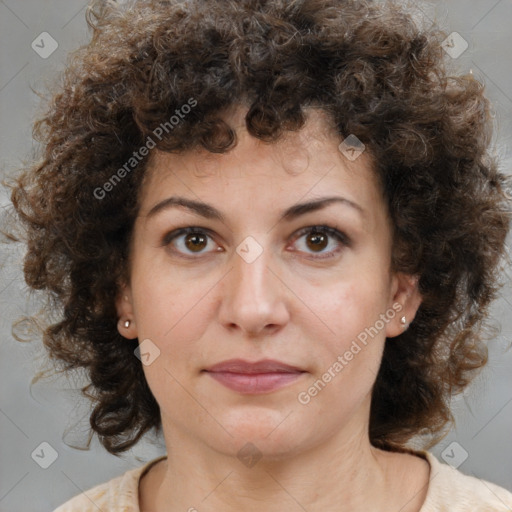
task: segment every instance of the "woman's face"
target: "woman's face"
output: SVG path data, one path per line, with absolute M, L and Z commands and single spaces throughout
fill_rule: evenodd
M 117 302 L 121 322 L 120 331 L 126 338 L 138 337 L 147 381 L 161 409 L 164 435 L 188 437 L 217 452 L 234 455 L 250 441 L 260 452 L 277 458 L 310 449 L 338 436 L 366 436 L 371 394 L 386 339 L 402 333 L 401 316 L 410 322 L 420 301 L 413 279 L 390 272 L 392 236 L 386 205 L 365 153 L 352 161 L 338 147 L 340 140 L 328 131 L 321 113 L 312 112 L 304 129 L 275 144 L 266 144 L 248 135 L 239 116 L 227 119 L 237 129 L 238 145 L 225 155 L 194 151 L 179 155 L 155 151 L 140 198 L 140 214 L 135 223 L 131 251 L 131 281 Z M 254 376 L 207 372 L 213 365 L 236 358 L 251 362 L 270 359 L 298 368 L 301 372 Z M 202 205 L 192 209 L 170 203 L 172 197 Z M 182 228 L 194 228 L 198 234 L 176 233 Z M 121 326 L 126 317 L 133 321 L 128 329 Z M 312 227 L 325 225 L 332 229 L 318 228 L 316 235 Z M 330 202 L 320 203 L 324 198 L 336 198 Z

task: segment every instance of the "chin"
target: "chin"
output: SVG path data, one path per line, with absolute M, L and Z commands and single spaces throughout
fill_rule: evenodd
M 291 452 L 297 451 L 298 447 L 303 445 L 308 436 L 304 433 L 302 437 L 297 425 L 290 418 L 286 420 L 287 413 L 266 410 L 259 413 L 255 412 L 242 411 L 238 414 L 231 414 L 229 419 L 219 420 L 229 434 L 223 435 L 221 441 L 213 443 L 217 449 L 230 455 L 238 456 L 238 452 L 247 445 L 246 450 L 257 450 L 266 457 L 273 458 L 282 458 L 289 457 Z
M 283 412 L 273 410 L 260 407 L 249 408 L 245 407 L 236 411 L 232 411 L 226 416 L 220 422 L 231 435 L 238 437 L 249 437 L 259 439 L 265 439 L 273 430 L 276 435 L 278 430 L 285 430 L 286 421 L 283 421 L 288 413 L 284 414 Z M 279 429 L 278 425 L 283 422 L 282 429 Z

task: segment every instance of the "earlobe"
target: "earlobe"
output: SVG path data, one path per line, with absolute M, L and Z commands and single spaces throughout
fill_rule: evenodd
M 118 320 L 117 328 L 119 333 L 125 338 L 129 339 L 133 339 L 137 338 L 136 327 L 134 322 L 128 318 L 121 317 Z
M 392 299 L 393 308 L 397 313 L 391 322 L 387 323 L 386 333 L 386 337 L 392 338 L 401 334 L 407 330 L 414 319 L 422 300 L 419 290 L 419 276 L 413 276 L 408 274 L 398 273 L 395 276 L 394 291 Z
M 131 339 L 137 338 L 137 331 L 135 323 L 133 307 L 131 297 L 131 291 L 128 286 L 124 285 L 119 288 L 119 291 L 116 300 L 116 309 L 118 317 L 117 327 L 118 331 L 124 338 Z

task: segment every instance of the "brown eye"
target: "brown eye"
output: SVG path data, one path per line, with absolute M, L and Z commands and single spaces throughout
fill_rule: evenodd
M 188 234 L 185 238 L 185 246 L 190 250 L 194 252 L 200 252 L 207 244 L 207 237 L 202 234 L 194 233 Z
M 345 247 L 351 247 L 351 240 L 342 232 L 335 228 L 328 226 L 320 225 L 322 226 L 311 226 L 300 231 L 296 239 L 296 243 L 304 237 L 306 249 L 298 251 L 312 254 L 311 259 L 327 259 L 335 256 Z M 336 242 L 333 250 L 325 250 L 330 244 L 333 238 Z
M 306 239 L 308 247 L 315 251 L 322 251 L 328 244 L 328 237 L 323 234 L 319 232 L 312 231 Z
M 300 240 L 304 238 L 305 242 L 305 249 L 297 251 L 312 255 L 309 259 L 324 259 L 336 256 L 343 248 L 351 246 L 351 240 L 342 232 L 335 228 L 328 226 L 320 225 L 322 226 L 311 226 L 302 230 L 295 238 L 295 245 Z M 222 251 L 221 247 L 217 246 L 217 249 L 207 250 L 210 240 L 216 245 L 209 230 L 197 227 L 188 227 L 175 230 L 167 234 L 162 241 L 162 246 L 169 246 L 172 252 L 182 257 L 186 258 L 193 254 L 202 255 L 208 255 L 209 253 Z M 329 246 L 334 239 L 334 249 L 326 250 Z
M 162 246 L 169 246 L 172 252 L 184 257 L 187 257 L 192 254 L 207 254 L 216 251 L 207 250 L 208 245 L 211 240 L 213 240 L 208 230 L 194 227 L 188 227 L 176 230 L 165 235 L 162 241 Z

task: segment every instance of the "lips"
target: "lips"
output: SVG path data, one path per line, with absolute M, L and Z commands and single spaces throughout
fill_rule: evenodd
M 241 394 L 259 394 L 272 392 L 296 381 L 306 372 L 298 367 L 286 364 L 282 362 L 268 359 L 255 362 L 250 362 L 239 359 L 232 359 L 212 366 L 204 371 L 216 381 L 226 387 Z
M 250 362 L 240 359 L 232 359 L 213 365 L 205 370 L 209 372 L 223 372 L 243 374 L 285 373 L 300 373 L 304 371 L 300 368 L 286 364 L 280 361 L 267 359 L 255 362 Z

